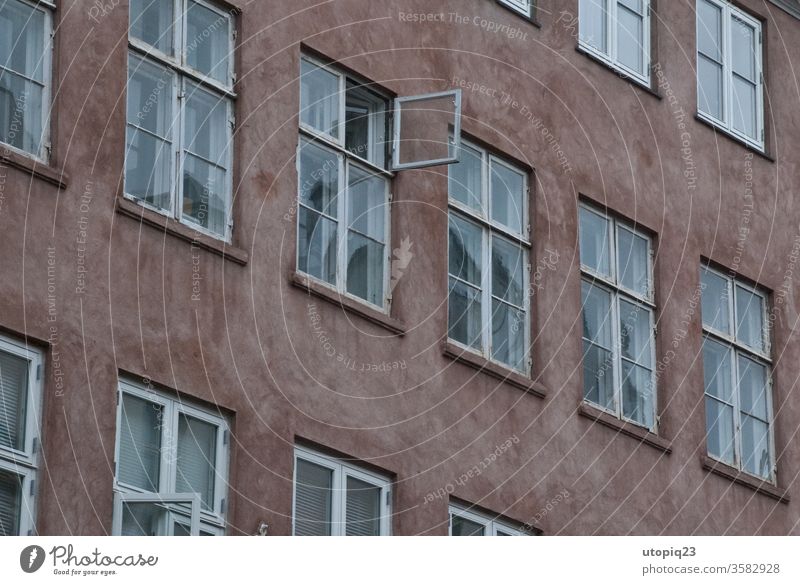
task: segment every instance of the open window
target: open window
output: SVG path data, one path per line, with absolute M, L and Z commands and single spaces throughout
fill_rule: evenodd
M 392 170 L 407 170 L 454 163 L 458 162 L 460 143 L 461 90 L 454 90 L 423 95 L 398 98 L 395 101 L 394 116 L 395 114 Z
M 200 495 L 196 493 L 158 494 L 135 493 L 115 493 L 113 534 L 125 536 L 200 536 L 200 510 L 201 502 Z

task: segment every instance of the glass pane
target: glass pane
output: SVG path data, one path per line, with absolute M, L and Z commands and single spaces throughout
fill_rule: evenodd
M 229 147 L 229 137 L 227 121 L 228 101 L 215 95 L 205 91 L 193 84 L 186 84 L 187 95 L 184 116 L 185 127 L 184 136 L 185 149 L 221 167 L 227 167 L 227 155 Z
M 622 7 L 625 7 L 637 14 L 642 14 L 643 10 L 642 4 L 642 0 L 618 0 L 618 4 Z
M 526 315 L 524 311 L 520 311 L 500 301 L 493 300 L 492 307 L 492 357 L 497 361 L 507 365 L 516 370 L 524 371 L 526 366 L 524 362 L 525 354 L 525 341 Z
M 179 418 L 176 471 L 176 490 L 180 493 L 200 493 L 202 508 L 206 510 L 215 510 L 215 491 L 217 439 L 218 427 L 212 424 L 180 413 Z
M 331 524 L 332 492 L 333 472 L 329 469 L 298 458 L 296 465 L 294 534 L 302 536 L 323 536 L 331 534 Z
M 644 74 L 644 56 L 645 50 L 643 17 L 620 5 L 617 14 L 617 29 L 618 33 L 617 44 L 617 59 L 621 64 L 638 73 Z
M 612 328 L 611 297 L 610 293 L 583 280 L 582 285 L 583 329 L 583 337 L 607 349 L 612 349 Z
M 184 161 L 183 174 L 183 192 L 182 213 L 184 218 L 220 236 L 225 236 L 227 229 L 227 222 L 228 204 L 226 194 L 228 187 L 228 179 L 225 170 L 188 153 Z
M 121 536 L 167 536 L 168 520 L 168 510 L 165 505 L 149 502 L 122 502 L 122 515 Z
M 449 338 L 476 349 L 482 349 L 482 338 L 481 295 L 480 291 L 450 277 L 450 286 L 448 302 L 448 334 Z
M 741 411 L 765 421 L 769 421 L 767 401 L 767 390 L 768 386 L 767 371 L 766 367 L 742 355 L 738 355 L 738 366 L 740 401 Z
M 228 16 L 213 11 L 208 8 L 189 0 L 186 18 L 186 48 L 187 62 L 189 66 L 211 78 L 225 84 L 229 83 L 230 24 L 230 20 Z
M 466 221 L 451 213 L 449 217 L 449 273 L 478 287 L 481 287 L 482 261 L 482 229 L 474 224 Z
M 733 408 L 707 396 L 705 400 L 706 408 L 707 447 L 709 454 L 720 460 L 729 464 L 734 464 L 734 433 Z
M 347 87 L 346 102 L 345 146 L 352 153 L 371 162 L 377 166 L 385 169 L 387 146 L 387 130 L 386 119 L 387 101 L 368 89 L 348 81 Z
M 19 534 L 19 521 L 21 504 L 22 478 L 17 475 L 4 470 L 0 468 L 0 536 L 15 536 Z
M 0 447 L 4 447 L 19 450 L 25 450 L 25 434 L 28 386 L 29 360 L 4 352 L 0 352 Z
M 127 148 L 125 166 L 125 192 L 159 209 L 170 210 L 171 206 L 171 183 L 173 153 L 171 144 L 144 132 L 129 126 L 127 130 Z
M 704 0 L 699 0 L 697 4 L 697 37 L 698 49 L 702 54 L 720 64 L 722 60 L 721 40 L 722 38 L 721 28 L 722 16 L 721 9 L 716 5 Z
M 702 55 L 698 55 L 698 88 L 699 110 L 719 120 L 722 119 L 722 107 L 723 102 L 722 93 L 722 66 L 710 60 Z
M 395 114 L 395 124 L 400 123 L 400 131 L 397 158 L 401 166 L 425 165 L 427 162 L 449 159 L 455 156 L 453 136 L 457 118 L 460 114 L 456 107 L 456 97 L 449 94 L 444 96 L 405 100 L 397 104 L 398 110 Z
M 303 59 L 301 63 L 301 122 L 313 128 L 318 131 L 329 135 L 336 139 L 339 139 L 340 107 L 340 77 Z
M 736 337 L 738 341 L 760 351 L 764 351 L 765 347 L 764 322 L 764 302 L 763 298 L 740 286 L 736 286 L 736 306 L 737 316 Z
M 339 158 L 335 153 L 312 144 L 303 142 L 300 154 L 299 193 L 300 201 L 307 206 L 334 218 L 338 218 L 339 164 Z
M 731 350 L 724 346 L 708 338 L 704 338 L 703 346 L 704 389 L 706 393 L 728 403 L 732 403 L 732 375 Z
M 485 529 L 484 525 L 472 521 L 454 514 L 455 515 L 451 515 L 451 536 L 485 536 Z
M 384 269 L 386 258 L 385 246 L 372 240 L 351 231 L 348 235 L 347 250 L 347 292 L 378 306 L 383 306 L 384 300 Z
M 649 266 L 649 244 L 648 240 L 624 228 L 618 228 L 618 235 L 618 282 L 628 289 L 646 297 L 650 297 Z
M 482 206 L 482 170 L 483 164 L 481 152 L 462 144 L 460 150 L 460 162 L 448 166 L 449 172 L 449 197 L 462 203 L 482 215 L 487 215 Z
M 299 211 L 298 254 L 298 270 L 331 284 L 336 284 L 337 223 L 321 216 L 315 212 L 302 207 Z
M 122 397 L 121 412 L 119 457 L 117 475 L 118 481 L 150 492 L 159 492 L 159 483 L 161 451 L 161 431 L 163 423 L 163 409 L 161 405 L 124 393 Z
M 756 83 L 756 75 L 755 32 L 752 26 L 733 16 L 731 31 L 732 64 L 733 72 L 738 75 L 753 83 Z
M 380 242 L 385 242 L 385 222 L 387 211 L 387 182 L 383 177 L 364 171 L 351 165 L 349 169 L 348 213 L 349 227 Z
M 172 117 L 173 109 L 173 75 L 171 70 L 153 64 L 143 59 L 130 54 L 128 62 L 127 107 L 127 119 L 128 123 L 144 129 L 153 134 L 166 140 L 171 140 L 173 122 Z
M 17 0 L 5 0 L 0 6 L 0 66 L 7 68 L 26 77 L 40 82 L 44 82 L 44 61 L 43 54 L 45 41 L 44 36 L 45 16 L 44 12 Z
M 650 310 L 620 299 L 619 303 L 621 346 L 622 356 L 630 360 L 648 368 L 652 366 L 652 357 L 651 344 L 652 334 Z
M 40 155 L 43 127 L 43 91 L 41 86 L 34 82 L 29 81 L 16 74 L 0 70 L 0 141 L 30 153 L 36 156 Z
M 580 40 L 604 53 L 608 53 L 607 28 L 608 11 L 607 6 L 608 0 L 580 0 L 579 7 L 579 18 Z
M 524 214 L 525 180 L 523 175 L 495 161 L 491 161 L 491 215 L 493 220 L 498 222 L 518 234 L 522 234 L 523 226 L 528 224 Z
M 581 264 L 607 277 L 611 277 L 610 266 L 609 221 L 605 218 L 581 206 L 580 213 L 580 250 Z
M 755 139 L 759 139 L 756 135 L 757 118 L 756 95 L 756 85 L 733 74 L 733 81 L 732 102 L 731 106 L 734 128 L 749 137 Z
M 380 506 L 381 488 L 348 476 L 347 481 L 346 520 L 346 536 L 380 536 Z
M 584 398 L 588 401 L 610 410 L 615 410 L 613 379 L 613 355 L 610 351 L 603 349 L 584 340 L 583 346 L 584 350 L 583 361 L 584 389 Z
M 626 360 L 622 360 L 622 410 L 623 416 L 640 424 L 648 429 L 652 429 L 654 425 L 654 405 L 653 376 L 650 370 L 632 364 Z
M 174 2 L 170 0 L 130 0 L 130 23 L 129 30 L 131 36 L 147 43 L 164 53 L 170 55 L 174 54 L 173 41 Z
M 492 291 L 493 295 L 519 307 L 523 307 L 524 301 L 524 281 L 523 283 L 526 256 L 522 247 L 514 244 L 498 236 L 492 236 Z
M 702 307 L 703 324 L 723 333 L 730 333 L 730 293 L 728 280 L 703 267 L 701 273 Z
M 769 443 L 769 426 L 763 422 L 748 416 L 742 415 L 742 459 L 743 469 L 752 474 L 768 479 L 771 475 L 771 465 Z

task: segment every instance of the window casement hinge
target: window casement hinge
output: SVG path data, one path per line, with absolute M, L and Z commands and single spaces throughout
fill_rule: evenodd
M 223 515 L 226 513 L 227 501 L 226 497 L 221 500 L 220 508 L 222 516 Z
M 228 445 L 229 443 L 229 430 L 225 430 L 223 433 L 223 445 Z
M 388 507 L 391 503 L 391 490 L 387 490 L 386 493 L 386 504 Z
M 34 437 L 32 443 L 32 450 L 34 455 L 38 454 L 39 449 L 39 445 L 40 445 L 38 437 Z
M 37 381 L 41 380 L 42 372 L 42 364 L 37 364 L 36 371 L 36 379 Z
M 394 193 L 390 192 L 388 194 L 388 200 L 389 202 L 393 201 L 393 194 Z
M 235 129 L 236 123 L 236 121 L 235 116 L 230 116 L 228 122 L 231 129 Z
M 232 32 L 232 36 L 233 40 L 236 40 L 238 37 L 238 30 L 236 29 L 235 28 Z
M 181 100 L 186 98 L 186 93 L 184 89 L 180 89 L 177 94 L 177 98 Z
M 30 496 L 34 496 L 35 494 L 35 486 L 36 480 L 31 480 L 30 485 L 29 494 Z
M 43 143 L 43 147 L 45 151 L 46 159 L 49 160 L 51 156 L 52 152 L 52 146 L 50 142 Z

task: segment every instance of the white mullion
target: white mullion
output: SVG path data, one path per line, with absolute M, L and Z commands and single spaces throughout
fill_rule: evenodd
M 161 473 L 159 489 L 159 493 L 174 493 L 176 490 L 177 472 L 177 438 L 178 418 L 179 414 L 173 401 L 168 401 L 164 407 L 163 418 L 161 449 Z
M 724 86 L 722 94 L 723 100 L 723 106 L 722 110 L 724 127 L 733 130 L 732 116 L 731 112 L 732 100 L 732 87 L 733 83 L 732 79 L 731 40 L 731 34 L 732 17 L 729 6 L 726 2 L 721 8 L 721 20 L 722 18 L 721 33 L 722 37 L 721 42 L 723 53 L 722 57 L 723 65 L 723 80 Z
M 608 55 L 613 63 L 618 63 L 618 24 L 617 16 L 618 14 L 618 4 L 619 0 L 608 0 L 606 24 L 608 28 L 607 38 L 608 44 Z
M 491 300 L 491 244 L 491 231 L 488 227 L 480 225 L 481 229 L 481 345 L 481 353 L 489 359 L 493 357 L 491 319 L 492 315 Z M 481 213 L 485 214 L 487 220 L 491 221 L 492 214 L 490 193 L 491 177 L 491 161 L 488 153 L 485 149 L 481 149 Z
M 391 191 L 391 181 L 382 178 L 384 185 L 384 233 L 383 276 L 383 292 L 382 296 L 383 300 L 383 309 L 388 312 L 391 309 L 390 304 L 392 299 L 391 282 L 392 252 L 392 220 L 391 210 L 393 197 Z
M 346 501 L 347 497 L 346 484 L 346 474 L 341 464 L 337 464 L 333 469 L 333 482 L 334 492 L 331 499 L 332 503 L 331 517 L 332 521 L 332 526 L 331 535 L 342 536 L 346 535 Z
M 733 356 L 733 365 L 731 369 L 733 380 L 733 390 L 732 397 L 734 413 L 734 461 L 737 468 L 744 469 L 744 463 L 742 454 L 741 433 L 740 389 L 738 383 L 740 378 L 739 373 L 739 353 L 735 348 L 731 347 L 729 351 Z
M 339 175 L 340 187 L 337 199 L 337 238 L 335 286 L 338 291 L 346 294 L 347 239 L 349 234 L 349 219 L 347 212 L 350 194 L 349 185 L 350 164 L 346 157 L 339 153 Z
M 173 7 L 174 11 L 173 30 L 173 44 L 174 58 L 182 69 L 186 64 L 186 54 L 185 50 L 186 32 L 186 16 L 188 9 L 187 0 L 174 0 Z
M 171 217 L 181 221 L 182 217 L 183 183 L 182 179 L 184 162 L 185 158 L 182 151 L 184 141 L 183 134 L 186 98 L 185 77 L 173 71 L 172 121 L 171 119 L 173 162 L 174 166 L 173 173 L 174 184 L 171 190 L 170 213 Z

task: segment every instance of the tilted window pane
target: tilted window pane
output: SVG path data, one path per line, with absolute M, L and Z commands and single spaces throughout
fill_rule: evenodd
M 579 214 L 580 228 L 580 250 L 581 264 L 603 275 L 610 277 L 610 261 L 609 220 L 581 206 Z
M 25 441 L 29 364 L 28 360 L 15 355 L 0 351 L 0 447 L 4 447 L 19 450 L 25 450 Z
M 702 55 L 698 55 L 698 86 L 699 110 L 719 120 L 723 118 L 723 107 L 722 80 L 723 70 L 721 65 L 709 59 Z
M 654 408 L 653 375 L 651 370 L 632 364 L 626 360 L 622 360 L 622 381 L 621 388 L 623 416 L 649 429 L 654 427 Z
M 621 64 L 638 73 L 643 74 L 645 67 L 644 58 L 645 52 L 644 21 L 642 16 L 624 7 L 621 2 L 617 12 L 617 59 Z
M 513 369 L 521 371 L 525 369 L 524 359 L 525 355 L 525 337 L 526 313 L 517 309 L 501 301 L 493 300 L 492 305 L 492 357 L 497 361 L 507 365 Z
M 304 58 L 301 62 L 301 122 L 320 132 L 330 135 L 335 139 L 339 139 L 340 109 L 340 77 L 315 65 Z
M 462 203 L 482 215 L 486 215 L 486 211 L 482 209 L 482 169 L 483 165 L 481 153 L 462 143 L 460 150 L 460 162 L 448 166 L 449 171 L 449 197 Z
M 322 536 L 331 534 L 331 524 L 333 472 L 329 469 L 298 458 L 296 465 L 294 534 L 301 536 Z
M 31 81 L 15 73 L 0 69 L 0 141 L 37 156 L 40 154 L 43 129 L 43 88 L 39 83 Z
M 387 183 L 385 178 L 360 169 L 354 166 L 350 166 L 348 201 L 349 228 L 382 243 L 385 242 L 385 222 L 388 204 L 387 195 Z
M 481 288 L 482 270 L 482 230 L 474 224 L 463 220 L 452 213 L 449 217 L 449 270 L 450 274 Z
M 19 534 L 19 527 L 21 503 L 22 485 L 22 478 L 16 474 L 0 469 L 0 536 L 15 536 Z
M 731 112 L 733 128 L 751 138 L 755 139 L 760 138 L 756 135 L 757 119 L 757 107 L 756 103 L 757 87 L 755 84 L 745 80 L 734 73 L 732 80 Z
M 750 416 L 742 415 L 742 430 L 741 437 L 742 459 L 742 467 L 746 472 L 768 479 L 771 475 L 771 460 L 769 448 L 769 428 L 767 424 Z
M 167 535 L 168 520 L 168 508 L 164 505 L 151 502 L 123 502 L 122 511 L 121 536 L 163 536 Z
M 703 346 L 704 389 L 706 393 L 718 399 L 728 403 L 733 403 L 732 372 L 731 350 L 727 347 L 708 338 L 704 338 Z
M 618 247 L 617 251 L 618 263 L 618 281 L 622 286 L 643 296 L 649 297 L 650 293 L 649 270 L 649 244 L 648 240 L 622 227 L 617 230 L 618 235 L 617 239 Z
M 121 410 L 119 458 L 117 477 L 119 482 L 136 487 L 149 492 L 158 492 L 161 454 L 161 431 L 163 422 L 163 408 L 158 404 L 128 394 L 123 392 Z
M 331 284 L 336 284 L 337 232 L 337 223 L 322 216 L 318 213 L 301 206 L 299 210 L 298 261 L 299 270 Z
M 739 342 L 759 351 L 765 351 L 764 312 L 764 302 L 763 298 L 737 285 L 736 290 L 736 314 L 737 318 L 736 331 L 736 337 Z
M 526 259 L 523 248 L 495 234 L 492 238 L 492 295 L 519 307 L 524 305 L 524 274 Z
M 705 402 L 706 410 L 707 446 L 709 454 L 722 461 L 734 465 L 734 415 L 732 406 L 724 404 L 707 395 Z
M 348 476 L 347 481 L 346 512 L 346 536 L 380 536 L 380 508 L 381 488 L 355 478 Z
M 701 268 L 702 312 L 703 324 L 716 330 L 727 334 L 730 333 L 730 313 L 731 293 L 728 281 L 715 273 L 703 267 Z
M 448 301 L 448 337 L 474 349 L 482 349 L 482 316 L 481 291 L 459 281 L 451 277 Z
M 176 490 L 180 493 L 200 493 L 203 510 L 214 510 L 215 506 L 214 496 L 215 492 L 216 458 L 216 453 L 218 426 L 180 413 L 179 418 L 177 445 L 176 478 Z
M 128 61 L 127 111 L 127 120 L 129 124 L 137 126 L 156 136 L 166 140 L 171 140 L 173 125 L 177 123 L 173 119 L 173 87 L 174 75 L 170 69 L 156 65 L 148 61 L 130 54 Z
M 386 261 L 385 245 L 351 231 L 348 233 L 347 248 L 347 292 L 378 306 L 384 306 L 384 268 Z
M 208 8 L 190 0 L 188 4 L 186 19 L 186 48 L 187 62 L 189 66 L 213 79 L 225 84 L 229 83 L 230 21 L 228 16 L 220 14 Z
M 523 225 L 527 225 L 527 220 L 524 216 L 525 180 L 523 175 L 493 160 L 491 166 L 491 213 L 492 219 L 505 226 L 515 233 L 522 234 Z
M 485 529 L 484 525 L 472 521 L 457 515 L 451 515 L 451 536 L 485 536 Z
M 740 354 L 738 358 L 738 365 L 740 408 L 742 412 L 753 416 L 765 422 L 769 421 L 767 397 L 768 385 L 768 376 L 766 367 Z
M 5 0 L 0 6 L 0 67 L 9 69 L 29 79 L 44 83 L 45 12 L 17 0 Z
M 174 158 L 171 144 L 147 133 L 129 126 L 127 130 L 127 145 L 125 167 L 125 192 L 130 195 L 160 209 L 171 210 L 172 163 Z
M 722 13 L 720 8 L 714 4 L 704 0 L 699 0 L 697 4 L 697 43 L 698 51 L 710 59 L 718 63 L 722 63 Z
M 611 294 L 608 292 L 583 280 L 582 285 L 583 331 L 583 337 L 592 342 L 610 350 L 613 346 L 612 337 Z
M 651 324 L 651 311 L 639 305 L 620 300 L 619 302 L 620 338 L 622 356 L 647 368 L 652 367 L 652 350 L 651 341 L 653 337 L 653 332 Z
M 336 153 L 319 147 L 313 144 L 303 142 L 301 148 L 300 156 L 299 193 L 300 201 L 309 207 L 337 219 L 338 213 L 339 169 L 339 159 Z
M 173 39 L 174 33 L 173 28 L 174 24 L 174 2 L 170 0 L 130 0 L 130 16 L 129 35 L 145 42 L 169 56 L 174 54 Z
M 580 0 L 579 7 L 579 18 L 580 40 L 604 53 L 608 53 L 608 36 L 607 32 L 608 6 L 608 0 Z

